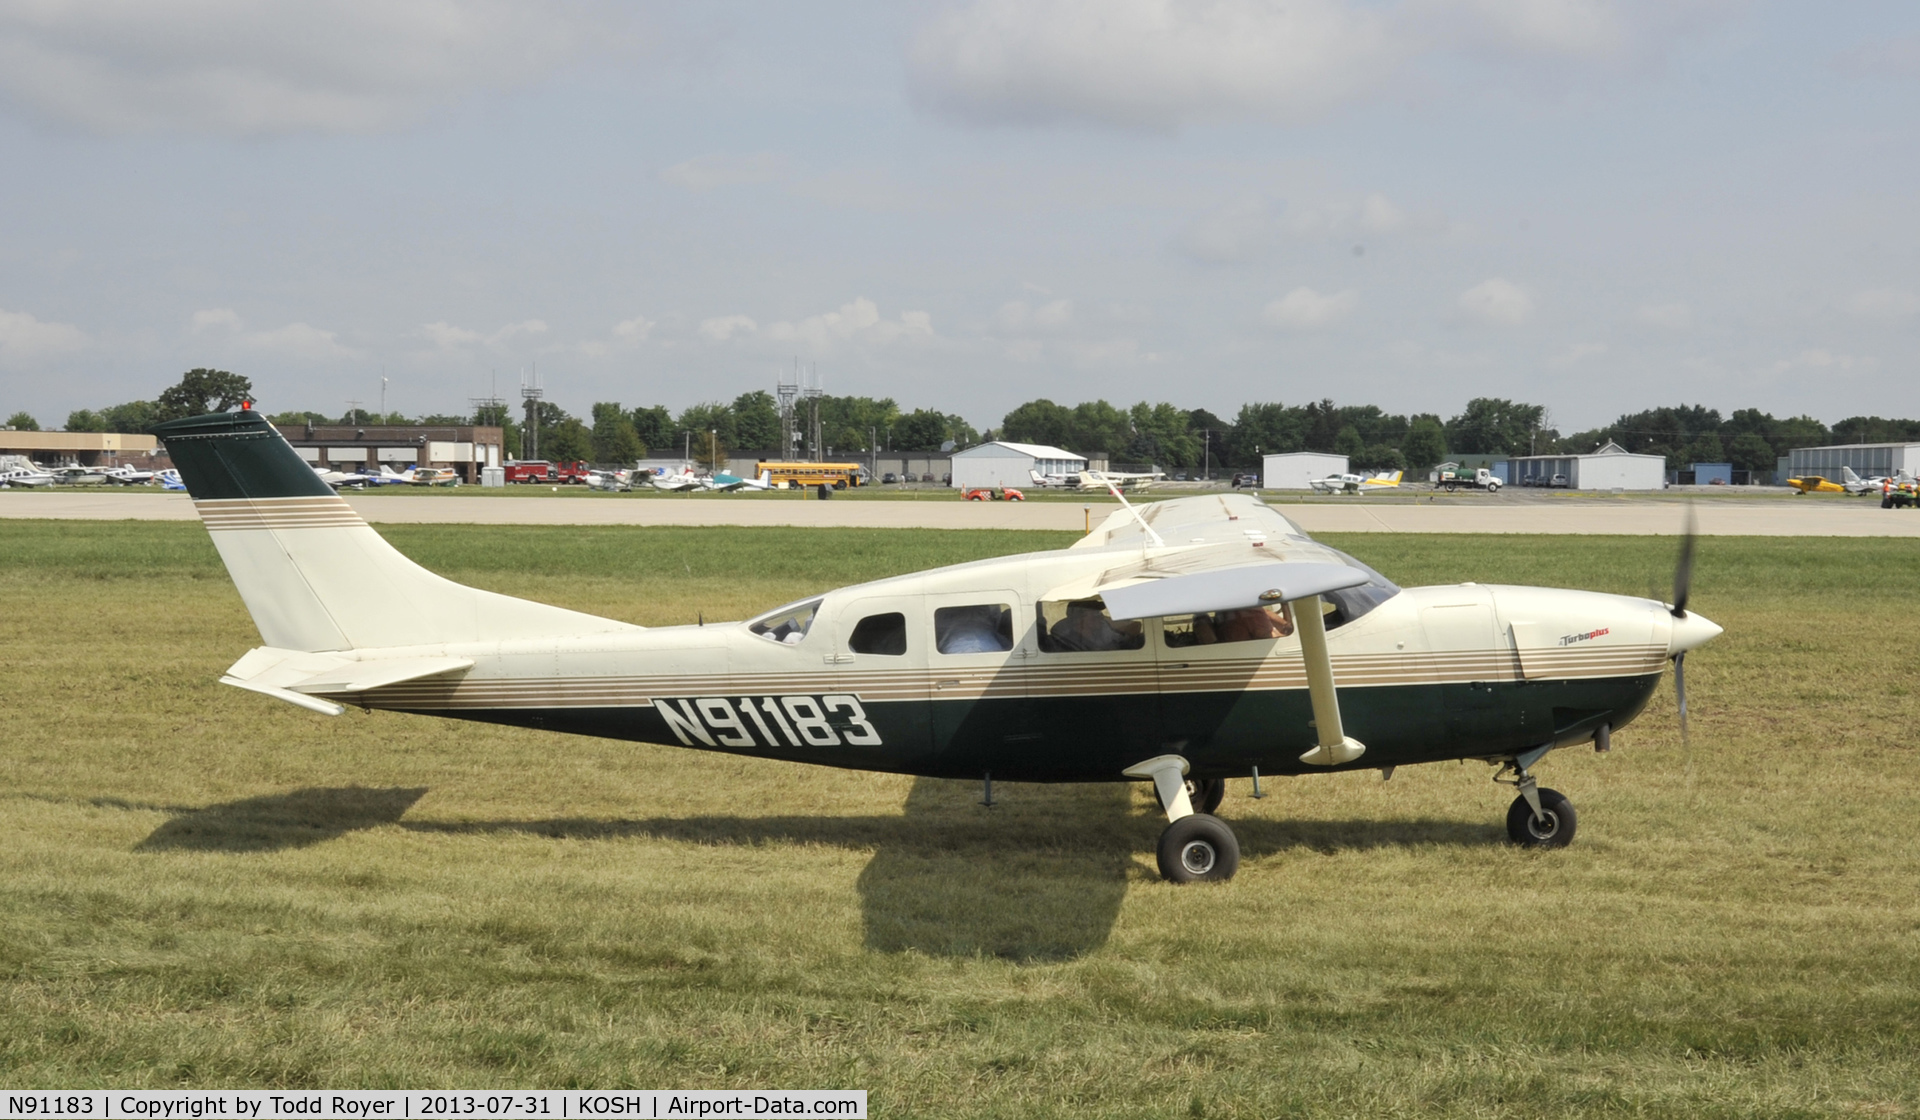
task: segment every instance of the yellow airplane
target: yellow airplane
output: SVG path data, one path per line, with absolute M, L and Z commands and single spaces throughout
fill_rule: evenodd
M 1790 478 L 1786 480 L 1788 485 L 1795 488 L 1799 493 L 1824 492 L 1844 493 L 1845 489 L 1842 485 L 1830 481 L 1821 476 L 1815 475 L 1809 475 L 1801 478 Z
M 1369 489 L 1399 488 L 1403 475 L 1401 470 L 1391 472 L 1380 472 L 1364 480 L 1361 484 L 1362 492 Z

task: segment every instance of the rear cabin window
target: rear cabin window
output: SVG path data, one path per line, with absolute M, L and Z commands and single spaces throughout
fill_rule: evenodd
M 849 648 L 852 653 L 894 656 L 904 655 L 907 651 L 906 624 L 904 615 L 898 611 L 868 616 L 859 620 L 849 640 Z
M 1089 600 L 1040 602 L 1037 607 L 1039 648 L 1045 653 L 1138 650 L 1144 647 L 1145 631 L 1140 621 L 1114 622 L 1101 600 Z
M 936 649 L 943 654 L 1006 652 L 1013 648 L 1012 631 L 1012 611 L 1009 605 L 995 603 L 936 608 L 934 617 Z
M 796 644 L 806 636 L 822 600 L 816 599 L 781 607 L 748 622 L 750 632 L 783 644 Z

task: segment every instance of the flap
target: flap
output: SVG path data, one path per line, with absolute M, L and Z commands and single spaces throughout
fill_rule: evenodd
M 471 668 L 474 663 L 471 659 L 450 657 L 413 657 L 350 662 L 287 685 L 293 690 L 302 693 L 351 693 Z
M 1279 564 L 1263 563 L 1179 575 L 1104 590 L 1100 593 L 1114 619 L 1134 619 L 1237 609 L 1297 600 L 1367 583 L 1367 573 L 1345 564 L 1299 562 Z

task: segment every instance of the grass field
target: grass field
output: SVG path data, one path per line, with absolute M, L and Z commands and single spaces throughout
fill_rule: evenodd
M 1271 782 L 1261 802 L 1239 781 L 1224 808 L 1247 854 L 1233 883 L 1179 888 L 1158 881 L 1151 852 L 1163 822 L 1142 788 L 998 786 L 989 811 L 972 785 L 823 770 L 381 713 L 325 718 L 214 683 L 258 638 L 198 524 L 9 521 L 0 542 L 0 1082 L 8 1086 L 845 1087 L 869 1089 L 875 1116 L 1903 1116 L 1920 1110 L 1920 803 L 1911 542 L 1706 538 L 1693 603 L 1728 632 L 1689 660 L 1694 745 L 1682 752 L 1669 691 L 1604 756 L 1571 749 L 1539 767 L 1580 809 L 1580 840 L 1560 853 L 1511 849 L 1501 823 L 1510 795 L 1480 763 Z M 727 618 L 847 581 L 1071 540 L 1061 534 L 451 527 L 391 527 L 397 546 L 454 579 L 647 624 Z M 1532 582 L 1644 594 L 1670 579 L 1671 538 L 1327 536 L 1401 582 Z

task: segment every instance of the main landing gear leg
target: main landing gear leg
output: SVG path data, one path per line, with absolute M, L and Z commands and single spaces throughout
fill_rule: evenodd
M 1155 783 L 1156 795 L 1171 821 L 1158 842 L 1157 861 L 1162 877 L 1172 882 L 1221 881 L 1231 878 L 1237 870 L 1239 855 L 1237 839 L 1224 821 L 1205 812 L 1195 812 L 1185 776 L 1189 766 L 1185 759 L 1177 755 L 1160 755 L 1122 771 L 1128 777 L 1151 779 Z M 1203 797 L 1211 793 L 1202 783 Z
M 1507 763 L 1493 780 L 1517 786 L 1518 794 L 1507 813 L 1507 827 L 1511 841 L 1524 847 L 1557 848 L 1570 844 L 1576 832 L 1576 815 L 1569 799 L 1556 790 L 1539 788 L 1529 768 L 1514 760 Z M 1521 757 L 1529 765 L 1538 759 L 1537 755 L 1531 758 Z M 1515 776 L 1510 782 L 1504 775 L 1510 772 Z

